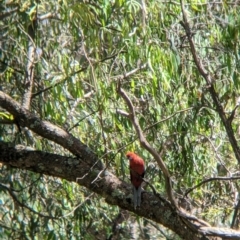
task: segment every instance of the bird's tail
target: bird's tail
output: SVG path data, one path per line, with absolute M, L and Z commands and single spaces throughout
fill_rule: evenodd
M 138 205 L 140 208 L 141 202 L 141 186 L 140 186 L 137 188 L 133 187 L 133 198 L 134 208 L 135 210 Z

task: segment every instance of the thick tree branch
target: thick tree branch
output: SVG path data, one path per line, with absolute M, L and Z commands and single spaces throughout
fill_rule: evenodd
M 65 179 L 69 181 L 76 182 L 103 197 L 107 203 L 118 206 L 123 209 L 134 212 L 138 215 L 149 219 L 161 224 L 170 229 L 171 229 L 184 239 L 189 240 L 199 240 L 203 238 L 195 232 L 189 230 L 182 221 L 166 200 L 160 199 L 152 193 L 144 192 L 143 196 L 143 200 L 141 208 L 134 210 L 133 204 L 131 202 L 131 185 L 120 180 L 114 175 L 107 171 L 103 172 L 100 179 L 99 177 L 93 184 L 93 182 L 101 170 L 95 168 L 89 171 L 89 165 L 85 162 L 78 159 L 40 151 L 27 150 L 27 148 L 21 147 L 12 147 L 9 143 L 0 142 L 0 162 L 6 165 L 20 169 L 24 169 L 35 172 Z M 199 231 L 205 235 L 206 240 L 215 239 L 210 236 L 218 236 L 227 239 L 240 239 L 240 232 L 223 228 L 205 227 L 199 226 Z M 192 222 L 199 222 L 196 217 L 192 216 Z
M 192 38 L 192 34 L 189 22 L 188 23 L 187 15 L 185 11 L 183 0 L 181 0 L 181 6 L 183 18 L 183 20 L 181 24 L 184 28 L 187 36 L 194 62 L 200 74 L 205 80 L 208 86 L 209 91 L 215 105 L 217 111 L 220 117 L 225 128 L 230 142 L 237 160 L 240 165 L 240 149 L 238 145 L 237 141 L 235 137 L 231 123 L 232 119 L 229 121 L 224 111 L 217 93 L 215 90 L 214 85 L 215 79 L 211 77 L 209 72 L 207 71 L 202 63 L 202 61 L 198 55 L 195 46 L 194 42 Z
M 13 147 L 3 142 L 0 142 L 0 163 L 14 167 L 61 178 L 69 181 L 73 181 L 104 197 L 109 204 L 118 205 L 120 208 L 135 212 L 140 216 L 147 218 L 159 223 L 172 230 L 184 239 L 191 240 L 197 240 L 201 238 L 202 234 L 206 235 L 228 236 L 228 239 L 236 239 L 240 237 L 240 233 L 235 231 L 230 232 L 228 229 L 221 229 L 209 227 L 203 221 L 198 219 L 194 216 L 181 212 L 177 212 L 168 201 L 160 198 L 151 193 L 144 192 L 143 197 L 143 203 L 140 209 L 134 210 L 132 205 L 131 185 L 121 181 L 111 173 L 106 170 L 93 152 L 84 144 L 69 133 L 47 121 L 43 121 L 39 118 L 22 107 L 15 101 L 6 94 L 0 91 L 0 106 L 12 114 L 18 121 L 21 126 L 27 127 L 39 135 L 55 142 L 67 149 L 72 153 L 78 156 L 77 158 L 66 157 L 39 151 L 30 151 L 25 148 Z M 188 226 L 191 226 L 190 231 L 186 226 L 186 221 Z M 210 236 L 205 239 L 212 239 Z
M 54 125 L 47 121 L 43 121 L 39 118 L 27 110 L 20 106 L 20 104 L 15 101 L 6 94 L 0 91 L 0 106 L 5 109 L 14 116 L 14 119 L 18 122 L 20 126 L 28 128 L 39 135 L 60 145 L 71 152 L 73 154 L 77 156 L 82 160 L 87 162 L 91 166 L 97 164 L 98 167 L 103 168 L 102 164 L 100 162 L 97 158 L 95 154 L 84 144 L 80 140 L 76 138 L 71 134 L 62 129 L 58 126 Z
M 114 175 L 107 171 L 102 172 L 101 179 L 97 177 L 101 171 L 99 168 L 94 168 L 90 171 L 87 163 L 76 158 L 62 156 L 39 151 L 29 151 L 22 147 L 12 147 L 5 143 L 0 141 L 0 163 L 21 169 L 26 169 L 35 172 L 52 176 L 59 177 L 66 180 L 75 182 L 102 196 L 110 204 L 117 205 L 123 209 L 134 211 L 139 215 L 145 217 L 162 224 L 168 228 L 177 230 L 177 234 L 183 237 L 187 233 L 184 224 L 179 219 L 176 213 L 172 209 L 168 201 L 162 199 L 162 201 L 151 193 L 143 193 L 143 200 L 141 209 L 134 210 L 132 202 L 132 190 L 131 185 L 120 180 Z M 193 239 L 194 234 L 190 233 L 188 240 Z

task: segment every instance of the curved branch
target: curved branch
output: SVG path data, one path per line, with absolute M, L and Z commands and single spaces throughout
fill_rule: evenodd
M 178 235 L 187 240 L 200 240 L 201 236 L 196 235 L 197 232 L 206 236 L 230 236 L 231 239 L 240 239 L 240 233 L 236 231 L 231 231 L 227 229 L 212 228 L 199 219 L 183 212 L 178 212 L 171 206 L 167 200 L 159 198 L 152 193 L 144 192 L 143 197 L 143 203 L 141 208 L 134 210 L 132 202 L 131 186 L 120 180 L 114 175 L 104 168 L 96 155 L 84 144 L 69 133 L 47 121 L 43 121 L 39 118 L 24 108 L 6 94 L 0 91 L 0 106 L 10 112 L 18 121 L 21 126 L 27 127 L 39 135 L 55 142 L 67 149 L 79 158 L 64 157 L 59 155 L 38 151 L 34 151 L 27 148 L 17 146 L 13 147 L 3 142 L 0 142 L 0 162 L 6 165 L 39 173 L 57 177 L 75 182 L 104 197 L 106 202 L 113 205 L 117 205 L 121 208 L 134 212 L 138 215 L 152 220 L 161 224 L 177 233 Z M 210 237 L 205 237 L 205 239 L 213 239 Z M 186 228 L 186 224 L 192 228 Z
M 140 209 L 134 210 L 133 204 L 131 204 L 131 186 L 117 178 L 116 176 L 106 170 L 102 176 L 92 183 L 101 170 L 93 169 L 90 173 L 86 175 L 89 170 L 89 165 L 85 162 L 78 159 L 40 151 L 29 150 L 24 147 L 11 147 L 9 143 L 0 142 L 0 162 L 6 165 L 39 173 L 65 179 L 69 181 L 76 182 L 81 185 L 98 194 L 104 198 L 106 202 L 112 205 L 117 205 L 122 209 L 134 212 L 138 215 L 159 223 L 172 230 L 185 240 L 198 240 L 202 239 L 201 236 L 196 235 L 196 232 L 188 229 L 180 218 L 176 212 L 164 198 L 160 198 L 151 193 L 147 192 L 143 193 L 143 203 Z M 191 219 L 193 224 L 197 222 L 199 224 L 198 231 L 205 235 L 204 240 L 212 240 L 216 238 L 210 236 L 216 236 L 229 239 L 240 239 L 240 232 L 224 228 L 217 228 L 200 225 L 201 221 L 195 217 L 193 215 Z
M 240 149 L 238 145 L 237 141 L 235 137 L 231 123 L 232 119 L 228 119 L 221 104 L 219 97 L 215 89 L 213 83 L 217 80 L 210 76 L 210 74 L 205 68 L 202 63 L 202 61 L 198 55 L 195 46 L 194 42 L 192 38 L 192 34 L 189 22 L 188 21 L 186 12 L 185 12 L 183 0 L 181 0 L 181 8 L 183 17 L 183 21 L 180 22 L 181 24 L 185 30 L 187 36 L 194 62 L 200 74 L 205 80 L 208 86 L 209 91 L 219 116 L 220 117 L 225 128 L 230 142 L 237 160 L 240 165 Z
M 147 150 L 154 158 L 157 162 L 164 175 L 165 179 L 166 187 L 166 191 L 170 201 L 172 203 L 173 207 L 177 209 L 178 208 L 177 203 L 173 194 L 171 179 L 170 173 L 169 172 L 163 160 L 156 150 L 152 147 L 146 139 L 140 126 L 138 122 L 138 120 L 136 116 L 134 107 L 131 101 L 131 100 L 126 93 L 121 87 L 120 81 L 119 80 L 117 92 L 118 90 L 118 92 L 122 97 L 126 103 L 130 111 L 129 118 L 133 125 L 138 135 L 141 146 Z
M 71 134 L 59 127 L 47 121 L 43 121 L 35 115 L 31 113 L 20 105 L 19 103 L 14 100 L 6 94 L 0 91 L 0 106 L 5 109 L 14 116 L 14 119 L 18 122 L 20 126 L 28 128 L 39 135 L 60 145 L 82 160 L 87 162 L 91 166 L 96 164 L 96 167 L 102 169 L 103 165 L 92 151 L 92 150 L 78 139 Z
M 132 189 L 130 185 L 122 181 L 107 170 L 102 172 L 101 178 L 98 178 L 98 174 L 102 171 L 96 168 L 89 169 L 89 165 L 84 161 L 71 157 L 62 156 L 41 151 L 28 150 L 24 147 L 11 147 L 9 143 L 0 142 L 0 162 L 6 165 L 23 169 L 68 180 L 76 183 L 87 188 L 91 191 L 96 193 L 103 197 L 107 203 L 118 206 L 123 209 L 134 212 L 139 215 L 150 219 L 156 222 L 160 223 L 176 232 L 180 236 L 182 237 L 188 233 L 183 223 L 167 201 L 163 198 L 161 200 L 153 194 L 145 192 L 143 194 L 143 199 L 141 209 L 134 209 L 132 202 L 132 194 L 131 196 Z M 186 240 L 192 240 L 194 236 L 193 231 Z

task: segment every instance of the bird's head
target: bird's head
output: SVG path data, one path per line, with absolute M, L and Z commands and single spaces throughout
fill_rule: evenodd
M 134 158 L 135 154 L 136 153 L 131 152 L 127 152 L 126 157 L 129 159 L 127 160 L 132 160 Z

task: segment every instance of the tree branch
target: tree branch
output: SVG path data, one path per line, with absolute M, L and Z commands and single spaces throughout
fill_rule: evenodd
M 237 221 L 237 218 L 240 207 L 240 198 L 239 193 L 238 191 L 237 203 L 235 204 L 235 208 L 231 224 L 231 228 L 238 227 L 238 226 L 237 222 L 239 223 L 239 220 Z
M 151 193 L 147 192 L 143 192 L 143 200 L 141 208 L 134 210 L 133 204 L 131 204 L 131 186 L 117 178 L 117 177 L 108 171 L 104 171 L 102 176 L 92 183 L 96 178 L 101 170 L 93 168 L 91 172 L 86 175 L 89 170 L 89 165 L 84 161 L 78 159 L 40 151 L 29 150 L 24 147 L 13 147 L 9 144 L 4 142 L 0 142 L 0 162 L 6 165 L 17 168 L 27 170 L 68 180 L 79 184 L 98 194 L 104 198 L 106 202 L 112 205 L 117 205 L 122 209 L 134 212 L 138 215 L 146 218 L 161 224 L 177 233 L 181 238 L 188 240 L 198 240 L 202 239 L 201 236 L 197 236 L 195 231 L 192 231 L 187 228 L 176 212 L 164 198 L 160 198 Z M 194 227 L 197 222 L 198 224 L 198 231 L 206 236 L 203 238 L 207 240 L 214 239 L 210 236 L 217 236 L 229 239 L 240 239 L 240 232 L 223 228 L 208 227 L 200 224 L 201 220 L 197 219 L 195 216 L 191 216 L 191 220 Z
M 40 151 L 30 151 L 23 147 L 12 147 L 8 144 L 0 141 L 0 162 L 6 165 L 39 173 L 61 178 L 70 181 L 75 182 L 83 186 L 105 198 L 106 202 L 113 205 L 117 205 L 121 208 L 134 212 L 139 215 L 153 220 L 154 221 L 160 223 L 169 228 L 177 230 L 179 235 L 183 237 L 187 233 L 183 223 L 179 219 L 177 215 L 166 200 L 162 199 L 162 201 L 153 194 L 151 193 L 144 192 L 143 197 L 143 206 L 139 209 L 134 210 L 132 202 L 132 194 L 131 196 L 132 189 L 130 185 L 120 180 L 114 175 L 107 171 L 103 171 L 101 178 L 97 178 L 101 170 L 95 167 L 89 171 L 89 165 L 84 161 L 78 159 Z M 193 239 L 194 234 L 190 233 L 188 240 Z
M 12 114 L 18 121 L 21 126 L 26 127 L 43 137 L 55 142 L 67 149 L 74 154 L 78 156 L 78 158 L 65 157 L 40 151 L 30 151 L 26 148 L 12 147 L 3 142 L 0 142 L 0 162 L 6 165 L 39 173 L 62 178 L 69 181 L 73 181 L 104 197 L 107 203 L 114 205 L 118 205 L 120 208 L 135 212 L 138 215 L 155 221 L 174 231 L 183 238 L 189 240 L 197 240 L 201 238 L 196 236 L 196 231 L 206 236 L 211 235 L 224 236 L 227 234 L 232 239 L 236 239 L 240 238 L 240 232 L 232 231 L 228 229 L 221 229 L 209 227 L 201 220 L 186 213 L 178 212 L 170 205 L 168 201 L 160 198 L 151 193 L 144 192 L 143 197 L 143 203 L 140 209 L 134 210 L 132 202 L 131 186 L 122 181 L 105 169 L 95 154 L 87 146 L 67 132 L 49 122 L 42 120 L 22 107 L 15 101 L 6 94 L 0 91 L 0 106 Z M 89 166 L 93 168 L 89 172 Z M 192 228 L 186 228 L 186 224 Z M 143 134 L 140 139 L 144 140 Z M 210 237 L 205 239 L 212 239 Z M 154 153 L 157 154 L 156 150 Z
M 209 91 L 218 113 L 226 130 L 228 137 L 232 147 L 237 160 L 240 165 L 240 149 L 238 145 L 237 141 L 235 137 L 231 123 L 228 119 L 221 104 L 220 100 L 216 91 L 215 90 L 214 85 L 213 83 L 217 80 L 213 78 L 212 78 L 205 68 L 202 63 L 202 61 L 198 55 L 192 38 L 192 34 L 189 22 L 188 21 L 186 12 L 185 12 L 183 0 L 181 0 L 181 8 L 183 17 L 183 21 L 180 22 L 181 24 L 184 28 L 187 36 L 194 62 L 200 74 L 205 80 L 208 86 Z
M 183 109 L 175 112 L 169 116 L 165 118 L 160 120 L 161 121 L 156 122 L 144 129 L 144 132 L 159 124 L 160 123 L 164 122 L 170 119 L 176 115 L 183 112 L 189 111 L 193 109 L 193 107 L 188 107 L 190 108 Z
M 69 79 L 71 77 L 84 71 L 88 69 L 89 66 L 87 61 L 82 65 L 84 66 L 80 69 L 69 74 L 68 76 L 52 85 L 37 92 L 32 94 L 31 97 L 32 99 L 45 92 L 63 83 Z M 106 61 L 115 57 L 121 53 L 125 52 L 123 51 L 121 51 L 117 53 L 106 57 L 107 58 L 104 58 L 95 63 L 94 64 L 94 65 Z
M 78 139 L 71 134 L 67 132 L 59 127 L 47 121 L 43 121 L 35 115 L 31 113 L 10 97 L 6 94 L 0 91 L 0 106 L 5 109 L 14 116 L 14 119 L 18 122 L 20 126 L 28 128 L 33 131 L 39 135 L 60 145 L 82 160 L 87 162 L 91 166 L 97 163 L 97 167 L 101 169 L 103 166 L 102 164 L 93 152 L 84 144 Z

